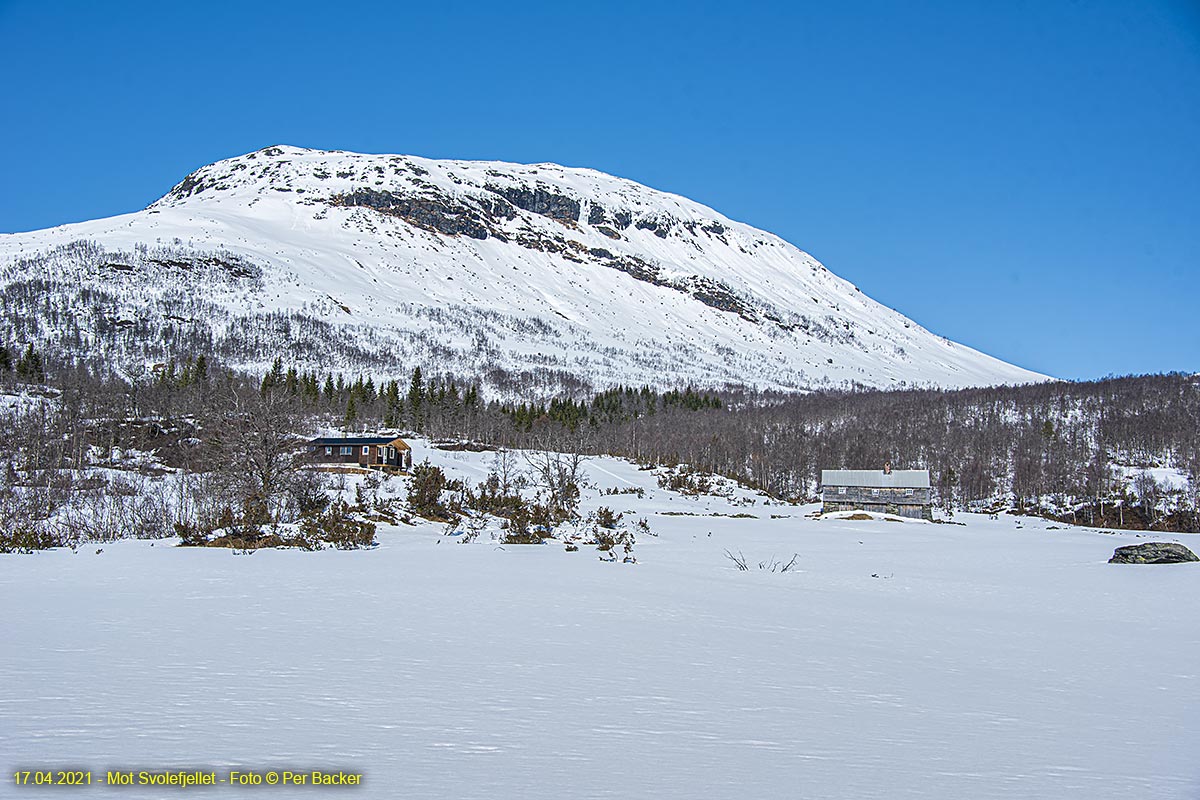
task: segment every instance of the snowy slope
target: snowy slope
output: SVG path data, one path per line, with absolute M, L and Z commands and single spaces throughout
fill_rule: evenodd
M 1200 786 L 1194 745 L 1200 735 L 1200 635 L 1190 622 L 1200 608 L 1199 565 L 1124 567 L 1104 563 L 1116 546 L 1141 540 L 1025 519 L 957 515 L 966 525 L 812 520 L 809 507 L 685 497 L 659 489 L 652 475 L 616 458 L 589 459 L 585 511 L 603 505 L 648 518 L 656 537 L 638 537 L 636 565 L 601 563 L 592 548 L 568 554 L 561 545 L 500 547 L 485 537 L 462 546 L 435 524 L 381 528 L 379 549 L 353 552 L 261 551 L 251 556 L 136 541 L 0 558 L 0 604 L 22 610 L 2 622 L 0 761 L 14 770 L 53 766 L 106 769 L 343 769 L 366 774 L 360 798 L 821 798 L 1076 798 L 1080 800 L 1194 798 Z M 723 554 L 727 548 L 757 560 L 800 553 L 798 572 L 737 572 Z M 487 472 L 491 454 L 434 453 L 431 458 L 454 476 L 477 480 Z M 265 787 L 225 788 L 213 796 L 259 798 Z M 178 796 L 178 789 L 137 792 L 147 798 Z M 599 493 L 641 487 L 645 497 Z
M 694 202 L 591 170 L 556 166 L 450 161 L 273 147 L 201 168 L 143 212 L 40 231 L 0 236 L 0 282 L 8 286 L 35 279 L 67 320 L 54 319 L 30 300 L 26 312 L 40 317 L 37 339 L 84 342 L 99 350 L 130 347 L 112 328 L 139 331 L 149 359 L 168 357 L 188 342 L 206 339 L 234 362 L 257 367 L 279 354 L 316 366 L 388 372 L 420 362 L 479 375 L 491 367 L 584 377 L 595 384 L 739 383 L 780 389 L 852 382 L 882 387 L 912 384 L 959 386 L 1038 380 L 1040 376 L 943 339 L 874 301 L 790 244 Z M 63 247 L 84 240 L 101 248 Z M 84 297 L 81 286 L 101 293 Z

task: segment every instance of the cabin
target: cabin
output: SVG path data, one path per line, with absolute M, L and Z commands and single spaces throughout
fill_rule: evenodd
M 822 513 L 857 510 L 886 513 L 912 518 L 932 520 L 929 471 L 924 469 L 906 470 L 893 470 L 888 463 L 883 470 L 822 470 L 821 481 Z
M 356 465 L 361 467 L 378 469 L 389 468 L 408 470 L 412 467 L 412 449 L 403 439 L 391 436 L 375 437 L 320 437 L 310 440 L 307 444 L 306 458 L 309 463 L 327 465 Z

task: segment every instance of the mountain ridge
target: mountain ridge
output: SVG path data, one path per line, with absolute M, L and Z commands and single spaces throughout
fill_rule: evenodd
M 75 326 L 42 321 L 30 331 L 10 319 L 20 310 L 5 305 L 8 334 L 49 341 L 81 340 L 85 350 L 136 359 L 139 348 L 106 334 L 104 315 L 179 344 L 207 338 L 234 365 L 260 370 L 272 352 L 319 369 L 388 372 L 420 363 L 468 375 L 496 369 L 539 376 L 538 381 L 580 381 L 597 388 L 621 383 L 739 385 L 788 391 L 847 385 L 959 387 L 1046 379 L 940 337 L 870 298 L 792 244 L 688 199 L 590 169 L 323 151 L 278 145 L 200 167 L 141 212 L 0 238 L 0 280 L 7 288 L 40 280 L 65 313 L 84 311 Z M 172 347 L 145 343 L 146 358 L 172 357 Z M 100 300 L 78 296 L 84 286 L 105 295 Z M 191 316 L 168 308 L 193 305 Z

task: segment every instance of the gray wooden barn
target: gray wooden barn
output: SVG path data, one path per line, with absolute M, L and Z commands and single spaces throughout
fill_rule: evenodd
M 893 514 L 913 518 L 932 519 L 929 471 L 925 470 L 891 470 L 890 466 L 882 470 L 822 470 L 821 477 L 822 513 L 840 511 L 859 510 Z

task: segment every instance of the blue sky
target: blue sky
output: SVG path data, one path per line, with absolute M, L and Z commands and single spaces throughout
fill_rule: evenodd
M 0 134 L 0 232 L 27 230 L 137 210 L 200 165 L 272 144 L 588 166 L 690 197 L 792 241 L 873 296 L 936 332 L 1029 368 L 1069 379 L 1200 368 L 1200 6 L 1195 0 L 1045 2 L 583 3 L 170 3 L 0 2 L 0 76 L 4 111 Z

